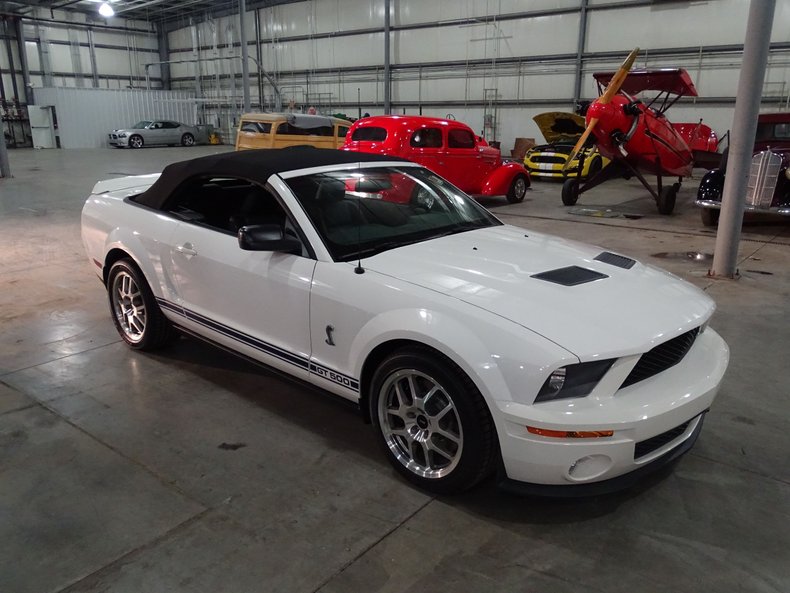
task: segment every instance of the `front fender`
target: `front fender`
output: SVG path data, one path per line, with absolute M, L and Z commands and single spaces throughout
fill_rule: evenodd
M 522 164 L 514 162 L 506 162 L 490 173 L 485 179 L 481 188 L 481 194 L 487 196 L 493 196 L 506 195 L 510 189 L 513 180 L 517 175 L 521 174 L 526 176 L 529 184 L 529 175 L 526 169 Z
M 697 194 L 697 200 L 716 201 L 721 202 L 725 176 L 723 172 L 719 169 L 713 169 L 704 175 L 700 183 Z
M 422 308 L 409 308 L 385 312 L 370 319 L 361 329 L 353 341 L 349 353 L 355 376 L 362 377 L 363 367 L 370 353 L 380 345 L 397 340 L 408 340 L 426 345 L 438 351 L 458 365 L 472 380 L 486 399 L 531 403 L 549 373 L 559 366 L 579 362 L 574 355 L 542 337 L 506 320 L 492 315 L 487 319 L 465 317 L 462 321 L 451 313 Z

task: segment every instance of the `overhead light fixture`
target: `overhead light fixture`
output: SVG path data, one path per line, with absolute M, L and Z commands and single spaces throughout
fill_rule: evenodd
M 115 13 L 111 5 L 107 2 L 103 2 L 99 7 L 98 11 L 100 15 L 106 18 L 112 17 Z

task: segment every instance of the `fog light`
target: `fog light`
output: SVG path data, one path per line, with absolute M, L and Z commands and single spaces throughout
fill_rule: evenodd
M 571 465 L 568 471 L 568 477 L 574 481 L 584 481 L 593 479 L 602 475 L 612 467 L 614 461 L 606 455 L 597 454 L 580 458 Z

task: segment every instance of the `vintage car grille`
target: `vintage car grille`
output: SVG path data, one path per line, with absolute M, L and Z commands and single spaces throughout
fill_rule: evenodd
M 636 365 L 620 387 L 623 388 L 631 385 L 660 373 L 677 364 L 681 361 L 691 348 L 699 332 L 699 327 L 691 330 L 657 346 L 641 356 Z
M 538 163 L 564 164 L 567 160 L 565 157 L 552 155 L 534 155 L 530 157 L 532 161 Z
M 638 459 L 647 455 L 657 450 L 665 445 L 681 436 L 685 431 L 693 419 L 665 432 L 635 444 L 634 459 Z
M 770 208 L 777 183 L 779 178 L 782 160 L 780 155 L 767 150 L 754 155 L 752 159 L 746 197 L 746 204 L 755 208 L 766 209 Z

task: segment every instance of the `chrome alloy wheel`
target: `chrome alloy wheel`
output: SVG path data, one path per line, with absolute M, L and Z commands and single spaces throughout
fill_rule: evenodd
M 130 138 L 129 143 L 132 147 L 133 148 L 141 148 L 143 145 L 143 139 L 139 135 L 135 135 Z
M 110 292 L 112 301 L 112 308 L 121 329 L 130 342 L 137 343 L 141 341 L 145 331 L 147 314 L 141 290 L 132 276 L 125 271 L 121 271 L 115 275 Z
M 463 432 L 457 408 L 447 392 L 432 377 L 413 369 L 404 369 L 393 372 L 382 385 L 378 400 L 378 419 L 387 447 L 399 462 L 415 475 L 430 479 L 441 478 L 452 472 L 459 462 L 463 451 Z
M 513 194 L 516 200 L 521 201 L 524 197 L 526 193 L 527 189 L 527 185 L 525 179 L 522 177 L 520 177 L 515 180 L 513 188 Z

